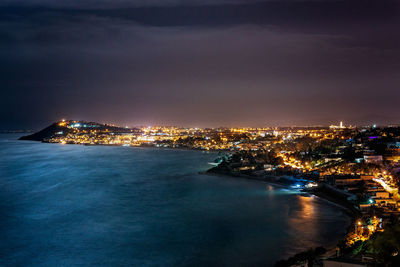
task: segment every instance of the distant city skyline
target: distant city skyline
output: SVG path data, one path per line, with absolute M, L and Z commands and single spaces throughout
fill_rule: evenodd
M 24 128 L 6 129 L 0 128 L 0 131 L 31 131 L 35 130 L 36 131 L 40 130 L 44 127 L 48 126 L 52 123 L 56 123 L 68 121 L 83 122 L 91 122 L 120 127 L 125 128 L 143 128 L 150 127 L 148 128 L 159 127 L 168 127 L 189 128 L 193 128 L 204 129 L 208 128 L 212 129 L 221 128 L 256 128 L 260 129 L 265 128 L 280 128 L 291 127 L 296 128 L 307 127 L 311 128 L 316 127 L 328 128 L 333 129 L 349 129 L 371 127 L 371 128 L 380 127 L 396 127 L 400 126 L 400 123 L 382 124 L 372 123 L 368 124 L 346 124 L 342 121 L 337 121 L 336 123 L 330 124 L 324 123 L 326 124 L 293 125 L 295 124 L 289 125 L 279 124 L 273 125 L 269 124 L 249 125 L 221 125 L 213 126 L 207 125 L 203 126 L 176 124 L 167 124 L 163 123 L 157 124 L 120 124 L 107 121 L 81 120 L 69 119 L 71 118 L 66 119 L 62 118 L 64 119 L 60 119 L 48 122 L 40 128 L 35 129 L 31 128 Z

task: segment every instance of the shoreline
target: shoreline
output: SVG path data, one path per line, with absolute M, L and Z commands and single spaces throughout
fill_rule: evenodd
M 256 181 L 262 182 L 279 187 L 283 188 L 287 188 L 288 186 L 287 184 L 270 181 L 260 178 L 262 177 L 257 177 L 248 175 L 240 174 L 228 174 L 212 172 L 204 171 L 200 171 L 199 174 L 205 175 L 212 176 L 232 178 L 237 178 Z
M 281 178 L 285 179 L 287 177 L 283 175 L 277 176 L 271 175 L 260 177 L 242 174 L 223 173 L 215 172 L 201 171 L 200 174 L 212 176 L 217 176 L 235 178 L 239 178 L 264 182 L 273 185 L 280 187 L 284 187 L 289 188 L 291 184 L 287 183 L 281 182 L 275 180 L 275 182 L 267 179 Z M 310 190 L 304 189 L 298 192 L 311 194 L 340 208 L 348 214 L 349 216 L 353 216 L 357 215 L 357 211 L 349 207 L 350 203 L 344 205 L 343 201 L 313 189 Z
M 348 234 L 349 228 L 355 221 L 358 214 L 356 210 L 351 208 L 347 205 L 345 205 L 342 201 L 338 199 L 318 191 L 312 190 L 299 190 L 300 194 L 304 193 L 309 194 L 315 197 L 320 201 L 324 202 L 339 209 L 349 220 L 348 224 L 344 226 L 345 234 L 343 238 Z M 203 172 L 199 172 L 199 174 L 213 176 L 217 176 L 231 178 L 237 178 L 263 182 L 270 185 L 275 186 L 282 188 L 290 188 L 290 184 L 281 183 L 274 181 L 269 181 L 263 177 L 259 177 L 241 174 L 232 174 L 226 173 L 210 172 L 207 171 Z M 333 253 L 336 249 L 336 245 L 326 244 L 320 244 L 326 249 L 326 253 L 320 256 L 324 258 L 329 258 L 335 255 Z M 266 178 L 273 178 L 278 176 L 269 176 Z M 335 239 L 336 243 L 341 239 Z M 305 248 L 305 250 L 310 249 L 315 249 L 313 248 Z
M 231 152 L 231 150 L 225 149 L 204 149 L 200 148 L 184 147 L 168 147 L 152 145 L 137 145 L 139 146 L 133 145 L 125 146 L 121 144 L 92 144 L 82 143 L 84 144 L 78 143 L 65 143 L 65 144 L 58 142 L 53 142 L 41 141 L 22 139 L 17 139 L 15 140 L 21 141 L 25 141 L 38 142 L 48 144 L 68 145 L 85 146 L 92 147 L 96 146 L 113 147 L 135 148 L 149 148 L 160 149 L 181 150 L 185 150 L 198 151 L 208 153 L 226 153 Z
M 325 194 L 318 192 L 314 190 L 301 190 L 300 193 L 306 193 L 314 196 L 318 198 L 339 208 L 351 218 L 357 216 L 357 212 L 345 205 L 339 200 Z M 229 174 L 213 172 L 203 171 L 204 172 L 199 172 L 199 174 L 211 176 L 218 176 L 223 177 L 238 178 L 257 181 L 263 182 L 272 185 L 283 188 L 288 188 L 292 189 L 289 184 L 284 183 L 280 183 L 277 181 L 270 181 L 266 179 L 263 179 L 263 177 L 259 177 L 241 174 Z M 275 178 L 279 176 L 268 176 L 268 178 Z M 279 177 L 284 177 L 283 175 Z
M 243 174 L 239 174 L 223 172 L 210 172 L 207 170 L 197 172 L 202 175 L 215 176 L 230 178 L 237 178 L 261 182 L 281 188 L 285 188 L 292 189 L 290 180 L 287 180 L 288 176 L 283 175 L 277 176 L 272 175 L 264 176 L 255 176 Z M 349 224 L 345 226 L 346 236 L 349 226 L 354 223 L 357 215 L 354 209 L 349 208 L 349 206 L 342 203 L 342 201 L 326 194 L 315 190 L 299 190 L 299 194 L 308 194 L 316 197 L 317 199 L 335 207 L 342 211 L 349 219 Z M 70 143 L 64 144 L 57 142 L 38 141 L 42 143 L 64 145 L 93 146 L 117 147 L 136 148 L 147 148 L 165 150 L 188 151 L 196 151 L 206 153 L 219 153 L 217 152 L 226 153 L 231 150 L 209 150 L 197 148 L 183 147 L 167 147 L 151 145 L 129 146 L 125 146 L 117 144 L 84 144 Z M 324 255 L 328 258 L 333 255 L 325 255 L 334 251 L 336 247 L 326 243 L 321 245 L 328 251 Z M 28 141 L 38 142 L 33 140 L 25 140 Z M 277 178 L 283 181 L 276 180 Z
M 236 178 L 257 181 L 280 188 L 286 188 L 296 190 L 296 189 L 291 188 L 291 184 L 288 178 L 289 176 L 282 175 L 278 176 L 271 175 L 265 176 L 255 176 L 243 174 L 216 172 L 210 172 L 206 170 L 197 172 L 202 175 L 226 177 L 231 179 Z M 339 200 L 322 192 L 317 192 L 313 190 L 298 190 L 299 195 L 303 195 L 308 194 L 316 197 L 317 199 L 335 207 L 342 211 L 349 219 L 349 224 L 345 225 L 344 226 L 346 236 L 349 227 L 355 220 L 356 213 L 347 206 L 345 205 Z M 187 151 L 197 151 L 205 153 L 219 153 L 217 152 L 226 153 L 230 150 L 209 150 L 185 147 L 164 147 L 162 146 L 158 147 L 153 145 L 133 146 L 126 146 L 115 144 L 86 144 L 66 143 L 68 144 L 38 141 L 42 143 L 64 145 L 96 146 L 97 146 L 135 148 L 148 148 L 164 150 Z M 335 242 L 330 242 L 328 243 L 321 243 L 320 246 L 323 246 L 327 252 L 322 256 L 330 257 L 334 255 L 325 255 L 334 251 L 335 251 L 336 246 L 331 245 Z M 336 243 L 341 239 L 335 239 Z M 29 142 L 34 140 L 25 140 Z M 303 248 L 307 250 L 311 248 Z M 281 182 L 278 179 L 282 178 Z M 291 256 L 297 255 L 295 254 Z M 290 256 L 286 258 L 292 257 Z

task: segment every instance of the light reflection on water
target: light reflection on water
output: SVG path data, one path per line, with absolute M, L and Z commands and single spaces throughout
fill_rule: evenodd
M 301 214 L 301 218 L 308 219 L 314 215 L 315 205 L 313 202 L 313 198 L 309 197 L 305 197 L 300 195 L 299 196 L 300 203 L 302 207 Z
M 216 155 L 192 151 L 183 151 L 114 147 L 91 147 L 15 141 L 13 135 L 0 135 L 0 251 L 6 256 L 0 257 L 0 266 L 30 265 L 37 266 L 121 266 L 132 265 L 179 266 L 190 265 L 205 266 L 256 265 L 268 266 L 277 260 L 310 247 L 314 247 L 342 236 L 348 219 L 334 207 L 314 198 L 301 195 L 298 191 L 244 179 L 199 175 L 198 171 L 205 170 Z

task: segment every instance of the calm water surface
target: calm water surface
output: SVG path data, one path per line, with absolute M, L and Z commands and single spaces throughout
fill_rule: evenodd
M 277 260 L 308 248 L 332 242 L 343 236 L 349 220 L 336 207 L 316 198 L 302 196 L 294 191 L 277 188 L 261 182 L 240 179 L 199 175 L 198 172 L 209 168 L 208 162 L 216 158 L 216 154 L 196 151 L 170 150 L 146 148 L 112 147 L 48 144 L 14 140 L 19 136 L 3 134 L 0 139 L 0 266 L 241 266 L 270 266 Z

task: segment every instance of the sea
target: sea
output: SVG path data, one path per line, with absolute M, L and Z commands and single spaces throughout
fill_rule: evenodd
M 12 134 L 0 134 L 0 266 L 272 266 L 276 261 L 317 246 L 334 246 L 344 235 L 350 220 L 338 207 L 324 200 L 290 189 L 247 179 L 199 174 L 212 166 L 208 163 L 217 158 L 217 153 L 187 150 L 107 146 L 91 146 L 52 144 L 17 140 L 20 135 Z

